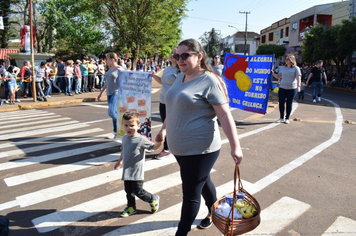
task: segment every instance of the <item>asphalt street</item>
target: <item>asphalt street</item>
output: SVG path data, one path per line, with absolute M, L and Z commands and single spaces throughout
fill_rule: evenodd
M 182 197 L 178 165 L 173 158 L 151 160 L 157 153 L 146 153 L 145 189 L 161 196 L 160 208 L 157 213 L 151 215 L 148 204 L 137 199 L 138 214 L 125 218 L 118 216 L 127 204 L 121 178 L 122 170 L 114 171 L 114 165 L 119 156 L 119 144 L 105 137 L 111 132 L 112 123 L 107 114 L 107 101 L 93 101 L 97 93 L 68 97 L 53 96 L 50 106 L 26 106 L 40 103 L 20 102 L 24 110 L 12 109 L 0 113 L 0 215 L 10 219 L 10 236 L 37 235 L 126 235 L 163 236 L 174 235 L 179 220 Z M 321 102 L 312 103 L 311 88 L 307 88 L 305 101 L 295 101 L 290 124 L 278 124 L 273 122 L 279 118 L 278 105 L 275 94 L 271 93 L 267 115 L 255 114 L 231 108 L 245 157 L 240 167 L 243 187 L 257 199 L 262 209 L 260 226 L 246 235 L 311 236 L 356 235 L 356 189 L 355 161 L 356 151 L 355 139 L 356 127 L 356 92 L 325 88 Z M 230 155 L 229 144 L 221 129 L 223 143 L 220 156 L 211 174 L 219 197 L 233 191 L 233 179 L 234 163 Z M 159 103 L 159 86 L 153 84 L 152 95 L 152 130 L 154 138 L 161 126 L 158 109 Z M 222 235 L 215 226 L 205 230 L 197 229 L 196 225 L 205 217 L 207 210 L 202 200 L 201 209 L 189 235 L 202 236 Z

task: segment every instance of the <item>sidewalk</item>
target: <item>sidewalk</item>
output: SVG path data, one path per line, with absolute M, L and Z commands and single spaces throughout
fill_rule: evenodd
M 86 102 L 92 102 L 96 101 L 96 99 L 100 91 L 97 88 L 96 92 L 85 93 L 72 96 L 66 96 L 63 94 L 53 93 L 51 98 L 47 98 L 47 102 L 41 101 L 34 102 L 33 99 L 26 99 L 19 97 L 20 103 L 15 103 L 17 104 L 13 105 L 3 103 L 3 104 L 0 108 L 0 112 L 13 111 L 23 109 L 31 109 L 47 107 L 52 106 L 50 107 L 61 105 L 72 104 Z M 106 97 L 104 93 L 102 100 L 106 101 Z
M 14 105 L 7 104 L 3 103 L 0 107 L 0 112 L 13 111 L 24 109 L 32 109 L 57 106 L 63 105 L 80 103 L 87 102 L 93 102 L 97 101 L 97 97 L 101 91 L 98 89 L 95 90 L 97 91 L 93 92 L 84 93 L 72 96 L 66 96 L 63 94 L 53 93 L 51 97 L 47 98 L 47 102 L 42 101 L 34 102 L 33 99 L 25 99 L 19 96 L 18 98 L 21 102 Z M 162 86 L 153 79 L 152 80 L 152 88 L 159 88 Z M 101 101 L 107 101 L 106 92 L 105 91 L 101 97 Z M 4 103 L 4 101 L 6 100 L 2 99 Z

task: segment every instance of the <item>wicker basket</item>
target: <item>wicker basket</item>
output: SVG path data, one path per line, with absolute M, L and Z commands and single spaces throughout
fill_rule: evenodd
M 257 215 L 251 218 L 247 219 L 234 219 L 234 213 L 233 206 L 230 212 L 229 217 L 226 217 L 215 212 L 215 211 L 220 203 L 225 202 L 225 195 L 217 200 L 212 207 L 212 220 L 215 226 L 226 236 L 230 236 L 243 234 L 252 230 L 256 228 L 260 223 L 260 215 L 261 209 L 259 204 L 255 198 L 245 190 L 244 190 L 241 182 L 240 175 L 239 167 L 240 166 L 236 165 L 234 175 L 234 191 L 229 194 L 233 194 L 233 202 L 237 201 L 236 200 L 236 180 L 238 176 L 238 191 L 245 193 L 244 202 L 250 203 L 255 207 L 257 211 Z

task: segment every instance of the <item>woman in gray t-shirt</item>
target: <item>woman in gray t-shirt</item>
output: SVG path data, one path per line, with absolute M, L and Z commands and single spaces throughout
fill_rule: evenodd
M 220 57 L 219 55 L 215 55 L 213 59 L 213 69 L 215 74 L 222 78 L 223 77 L 222 75 L 224 66 L 221 63 Z
M 177 48 L 174 48 L 171 53 L 169 57 L 169 60 L 170 64 L 164 71 L 161 77 L 157 76 L 153 70 L 150 72 L 153 74 L 153 78 L 159 83 L 162 85 L 160 95 L 160 103 L 159 108 L 161 120 L 163 123 L 166 118 L 166 107 L 165 100 L 166 94 L 168 90 L 172 85 L 176 79 L 179 72 L 178 68 L 177 63 L 174 59 L 173 56 L 176 52 Z M 160 159 L 172 156 L 167 143 L 167 139 L 165 139 L 164 144 L 164 146 L 161 152 L 156 156 L 155 155 L 155 159 Z
M 296 64 L 296 61 L 294 55 L 288 54 L 285 59 L 286 66 L 281 66 L 277 69 L 279 69 L 278 75 L 272 72 L 273 76 L 278 79 L 279 87 L 278 95 L 279 99 L 279 104 L 280 118 L 275 122 L 289 124 L 289 120 L 292 109 L 293 100 L 297 92 L 300 92 L 301 80 L 301 73 L 299 68 Z M 284 115 L 285 105 L 286 107 L 286 114 L 284 118 Z
M 231 153 L 234 163 L 240 164 L 243 155 L 239 142 L 235 124 L 229 108 L 226 88 L 221 78 L 212 73 L 213 70 L 210 65 L 206 53 L 197 40 L 189 39 L 181 42 L 178 46 L 177 53 L 172 56 L 177 62 L 181 72 L 171 87 L 167 92 L 165 101 L 167 106 L 167 117 L 159 133 L 156 138 L 157 141 L 163 140 L 167 132 L 168 139 L 168 145 L 172 153 L 176 158 L 179 165 L 182 182 L 183 196 L 182 212 L 178 229 L 176 235 L 187 235 L 190 230 L 192 225 L 199 210 L 201 197 L 202 194 L 209 212 L 206 218 L 202 220 L 199 226 L 201 228 L 208 228 L 212 225 L 211 207 L 217 199 L 215 187 L 210 177 L 210 172 L 219 155 L 221 144 L 217 117 L 220 121 L 224 132 L 230 143 Z

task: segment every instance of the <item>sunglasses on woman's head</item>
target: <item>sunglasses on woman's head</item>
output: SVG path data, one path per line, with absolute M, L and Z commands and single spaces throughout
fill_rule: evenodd
M 180 58 L 184 61 L 188 59 L 191 55 L 197 55 L 200 53 L 196 52 L 192 52 L 194 53 L 186 53 L 178 54 L 174 54 L 173 57 L 177 62 L 178 60 L 179 62 Z

